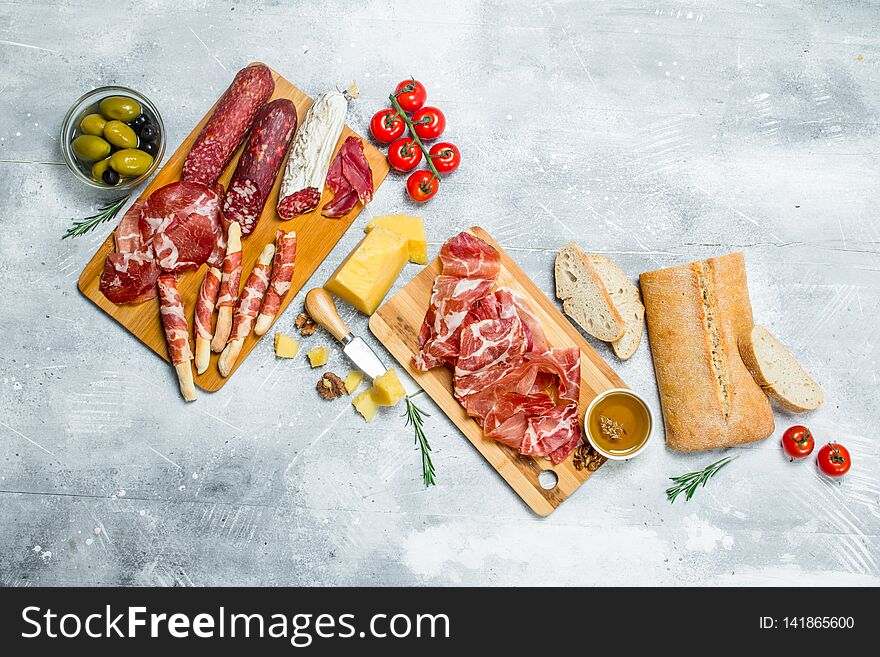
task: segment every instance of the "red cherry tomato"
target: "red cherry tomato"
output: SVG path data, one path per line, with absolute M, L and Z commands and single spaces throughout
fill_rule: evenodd
M 395 95 L 399 104 L 404 111 L 411 113 L 415 112 L 423 107 L 427 98 L 427 94 L 424 86 L 418 81 L 411 79 L 402 81 L 396 86 L 394 95 Z
M 410 197 L 415 201 L 421 203 L 425 202 L 435 195 L 439 187 L 439 180 L 433 175 L 431 171 L 425 169 L 416 171 L 410 175 L 407 181 L 407 190 Z
M 838 477 L 842 476 L 848 472 L 851 466 L 851 459 L 848 450 L 842 445 L 838 443 L 828 443 L 820 448 L 817 457 L 818 468 L 826 475 L 830 477 Z
M 389 147 L 388 152 L 388 159 L 391 166 L 396 170 L 402 172 L 409 172 L 416 168 L 422 159 L 422 151 L 412 138 L 406 137 L 395 140 Z
M 446 119 L 442 112 L 436 107 L 424 107 L 413 114 L 412 119 L 414 126 L 414 130 L 421 140 L 431 140 L 435 139 L 441 135 L 445 129 L 446 125 Z
M 389 143 L 401 136 L 404 132 L 406 126 L 404 121 L 396 110 L 390 108 L 379 111 L 372 117 L 370 125 L 371 133 L 376 140 L 383 143 Z
M 784 433 L 782 439 L 782 445 L 785 452 L 793 459 L 797 459 L 805 457 L 812 453 L 814 446 L 814 439 L 812 434 L 807 427 L 800 425 L 796 425 L 787 429 Z
M 453 144 L 449 142 L 441 142 L 436 144 L 430 149 L 429 154 L 434 165 L 439 173 L 444 174 L 452 172 L 459 166 L 461 158 L 459 149 Z

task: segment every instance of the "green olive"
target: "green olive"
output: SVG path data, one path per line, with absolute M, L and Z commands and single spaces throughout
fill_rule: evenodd
M 121 121 L 117 120 L 111 120 L 104 125 L 103 137 L 112 145 L 118 148 L 136 148 L 138 145 L 138 138 L 133 129 Z
M 100 136 L 102 135 L 105 125 L 107 122 L 101 114 L 93 113 L 85 116 L 81 121 L 79 126 L 81 131 L 86 134 Z
M 107 170 L 110 160 L 108 156 L 108 158 L 100 160 L 94 163 L 91 170 L 92 177 L 97 181 L 101 181 L 103 173 Z
M 111 147 L 109 143 L 100 137 L 93 135 L 81 135 L 73 140 L 72 147 L 77 156 L 83 160 L 92 162 L 106 158 L 111 153 Z
M 153 162 L 153 157 L 141 150 L 135 149 L 122 149 L 112 154 L 109 159 L 109 166 L 122 176 L 134 177 L 142 175 L 149 169 Z
M 124 121 L 128 121 L 137 117 L 141 112 L 141 106 L 133 99 L 122 96 L 111 96 L 102 100 L 99 105 L 100 112 L 108 119 L 114 119 Z

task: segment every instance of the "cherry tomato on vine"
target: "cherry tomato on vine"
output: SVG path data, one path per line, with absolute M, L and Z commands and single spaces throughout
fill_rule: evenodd
M 796 425 L 787 429 L 782 436 L 782 445 L 785 452 L 793 459 L 797 459 L 805 457 L 812 453 L 815 444 L 813 435 L 807 427 L 800 425 Z
M 432 162 L 439 173 L 444 174 L 454 171 L 460 164 L 461 158 L 459 149 L 453 144 L 449 142 L 441 142 L 433 145 L 429 152 Z
M 423 107 L 427 98 L 427 94 L 424 86 L 419 81 L 412 79 L 402 81 L 396 86 L 394 95 L 395 95 L 399 104 L 404 111 L 411 113 L 415 112 Z
M 425 202 L 435 195 L 439 187 L 439 181 L 430 170 L 423 169 L 414 172 L 409 177 L 407 181 L 407 191 L 410 197 L 415 201 L 421 203 Z
M 399 137 L 404 133 L 406 125 L 403 119 L 394 109 L 389 108 L 377 112 L 372 118 L 370 124 L 370 129 L 373 136 L 377 141 L 384 143 L 390 143 Z
M 820 448 L 817 457 L 818 466 L 821 472 L 830 477 L 838 477 L 842 476 L 848 472 L 851 466 L 851 459 L 848 450 L 842 445 L 838 443 L 828 443 Z
M 414 130 L 421 140 L 431 140 L 435 139 L 441 135 L 445 129 L 446 125 L 446 120 L 444 115 L 438 108 L 429 106 L 422 108 L 413 114 L 412 119 L 414 126 Z
M 388 159 L 391 166 L 396 170 L 402 172 L 409 172 L 416 168 L 422 159 L 422 151 L 412 138 L 405 137 L 396 140 L 388 147 Z

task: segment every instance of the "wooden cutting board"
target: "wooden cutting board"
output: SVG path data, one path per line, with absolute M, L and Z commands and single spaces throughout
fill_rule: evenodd
M 429 304 L 433 283 L 441 269 L 439 259 L 435 260 L 391 298 L 370 318 L 369 325 L 372 332 L 525 502 L 539 515 L 547 516 L 593 474 L 587 470 L 576 470 L 570 457 L 556 467 L 547 459 L 522 456 L 514 449 L 484 437 L 482 429 L 473 418 L 469 417 L 452 395 L 452 374 L 447 368 L 436 368 L 426 372 L 415 371 L 410 360 L 417 349 L 418 333 Z M 488 234 L 485 230 L 475 226 L 468 231 L 493 246 L 501 255 L 501 269 L 497 286 L 509 288 L 521 295 L 538 318 L 552 347 L 579 347 L 581 354 L 581 381 L 579 412 L 582 418 L 590 401 L 602 390 L 626 386 L 620 378 L 535 284 Z M 538 480 L 543 470 L 553 470 L 557 476 L 556 486 L 546 490 Z
M 360 203 L 344 217 L 332 219 L 321 216 L 320 210 L 334 195 L 326 189 L 317 209 L 313 212 L 288 221 L 279 220 L 275 209 L 280 188 L 280 174 L 270 194 L 258 225 L 252 234 L 242 240 L 243 266 L 241 281 L 243 285 L 263 247 L 274 240 L 276 229 L 295 230 L 297 234 L 296 264 L 290 290 L 279 311 L 279 316 L 333 248 L 358 215 L 362 208 Z M 166 361 L 168 357 L 166 341 L 160 320 L 158 298 L 136 305 L 118 306 L 107 300 L 98 289 L 106 255 L 115 249 L 111 233 L 84 269 L 78 281 L 80 291 Z M 213 112 L 213 106 L 174 153 L 138 198 L 145 199 L 155 190 L 180 178 L 184 161 L 201 130 Z M 300 127 L 313 100 L 273 70 L 275 89 L 272 99 L 289 98 L 296 106 Z M 194 305 L 206 266 L 198 270 L 187 272 L 180 276 L 178 286 L 192 327 Z M 378 189 L 390 170 L 386 157 L 363 137 L 365 154 L 373 174 L 374 189 Z M 210 367 L 201 375 L 195 375 L 195 384 L 205 391 L 215 391 L 221 388 L 229 378 L 221 377 L 216 364 L 219 354 L 212 354 Z M 252 333 L 246 340 L 239 358 L 231 373 L 231 377 L 260 339 Z M 242 149 L 238 151 L 220 179 L 225 188 L 231 178 Z M 337 146 L 337 151 L 347 137 L 356 134 L 346 125 Z M 271 330 L 265 334 L 270 337 L 275 334 Z

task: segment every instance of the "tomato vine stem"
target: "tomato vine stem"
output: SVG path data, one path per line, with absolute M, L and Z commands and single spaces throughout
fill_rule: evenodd
M 443 180 L 432 161 L 428 151 L 415 131 L 413 122 L 402 109 L 397 99 L 396 95 L 392 93 L 389 98 L 393 107 L 406 124 L 412 138 L 422 152 L 433 175 L 438 180 Z

